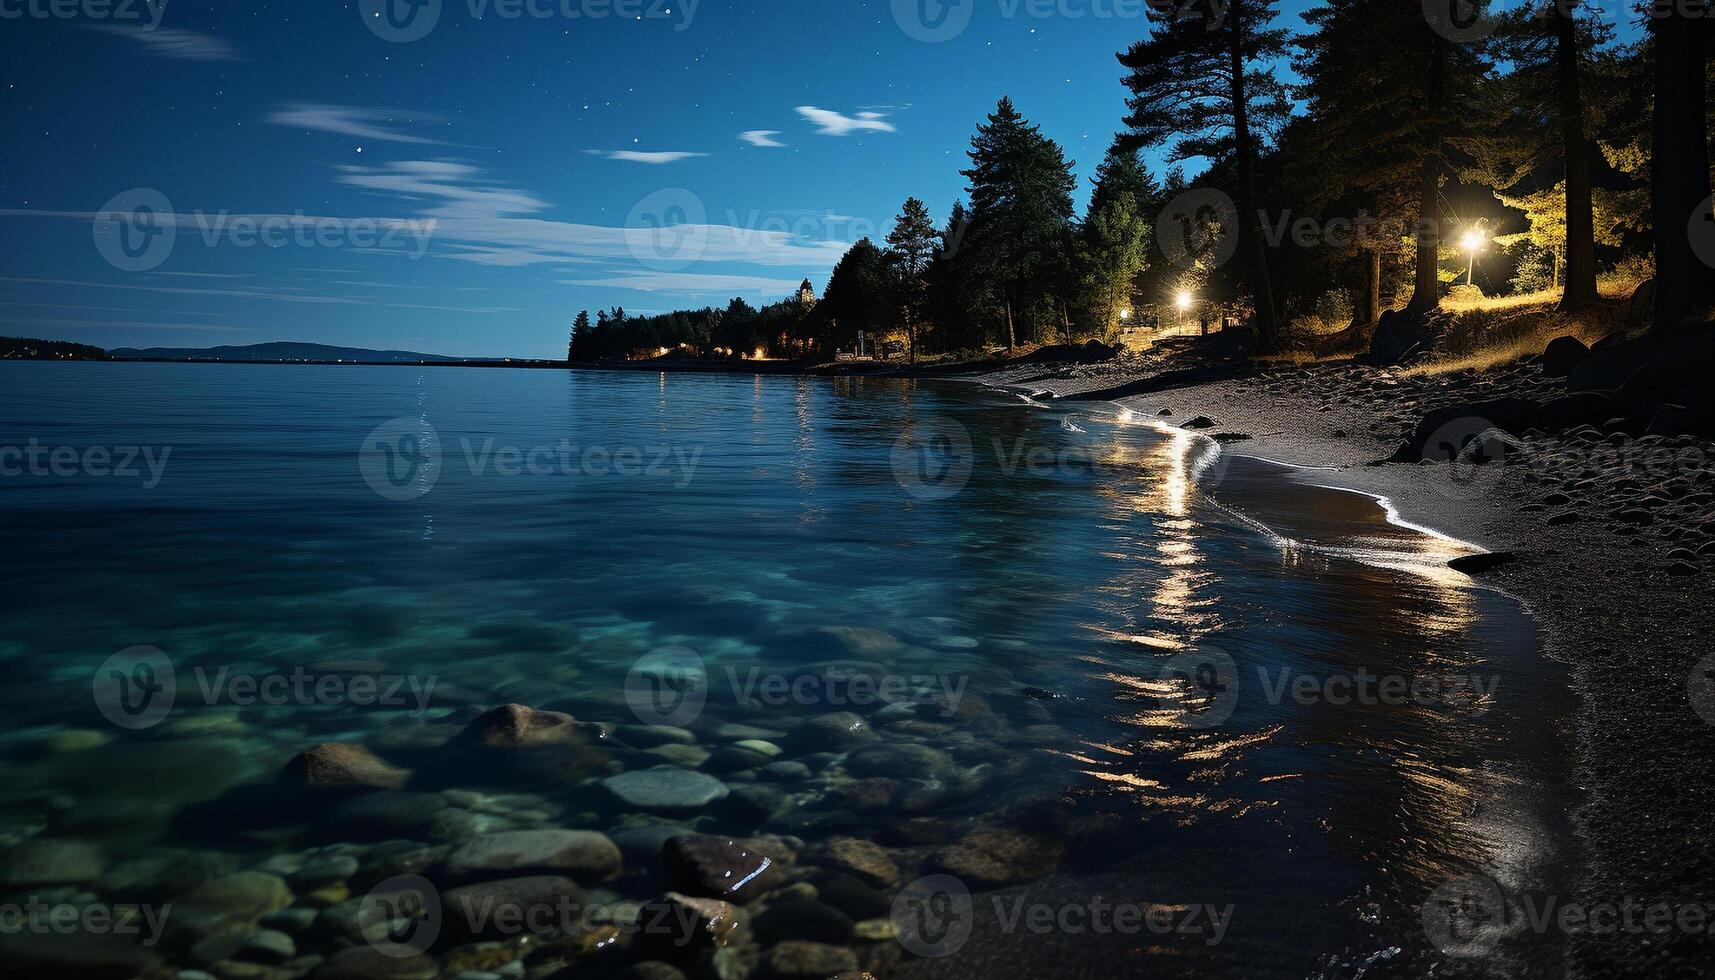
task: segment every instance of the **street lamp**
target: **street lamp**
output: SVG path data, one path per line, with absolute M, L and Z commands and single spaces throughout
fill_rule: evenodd
M 1194 298 L 1191 291 L 1182 289 L 1176 294 L 1175 301 L 1176 308 L 1182 312 L 1190 310 L 1194 302 Z
M 1473 227 L 1465 232 L 1461 243 L 1468 253 L 1467 285 L 1474 285 L 1474 257 L 1486 242 L 1486 236 L 1479 225 Z

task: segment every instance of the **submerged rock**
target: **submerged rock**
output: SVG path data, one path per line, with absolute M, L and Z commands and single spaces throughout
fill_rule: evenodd
M 586 741 L 593 736 L 599 737 L 599 728 L 578 723 L 569 713 L 539 710 L 521 704 L 511 703 L 492 709 L 469 724 L 459 736 L 460 741 L 498 748 L 549 745 Z
M 873 740 L 876 736 L 866 721 L 860 716 L 852 712 L 835 712 L 810 719 L 798 727 L 793 734 L 793 741 L 806 750 L 841 750 Z
M 732 904 L 716 899 L 694 897 L 675 892 L 668 892 L 642 906 L 639 912 L 635 948 L 642 957 L 679 962 L 691 961 L 726 946 L 738 923 L 738 910 Z
M 0 862 L 0 885 L 10 889 L 87 883 L 100 877 L 105 869 L 105 861 L 100 848 L 88 841 L 37 838 L 12 848 Z
M 867 746 L 853 751 L 846 757 L 845 768 L 851 775 L 862 777 L 896 777 L 907 776 L 912 778 L 931 779 L 951 769 L 951 761 L 945 753 L 921 744 L 904 742 Z
M 602 780 L 601 785 L 624 805 L 642 809 L 675 810 L 696 808 L 727 797 L 729 790 L 723 782 L 708 774 L 672 767 L 658 767 L 649 769 L 628 771 Z
M 463 844 L 448 857 L 445 867 L 449 876 L 462 879 L 533 872 L 560 873 L 591 881 L 604 881 L 618 876 L 623 868 L 620 849 L 605 835 L 594 831 L 562 829 L 509 830 L 482 835 Z
M 289 763 L 286 770 L 289 776 L 308 785 L 367 786 L 385 789 L 402 789 L 412 775 L 410 771 L 385 762 L 361 745 L 349 743 L 323 743 L 301 753 Z
M 534 875 L 495 880 L 449 889 L 442 897 L 442 926 L 453 940 L 514 938 L 521 930 L 555 931 L 568 925 L 567 916 L 580 907 L 583 896 L 578 884 L 569 877 L 554 875 Z
M 933 866 L 957 877 L 973 888 L 994 887 L 1041 876 L 1056 869 L 1064 847 L 1058 841 L 1006 828 L 977 829 L 960 840 L 957 844 L 933 852 L 930 862 Z
M 359 946 L 335 953 L 314 970 L 311 976 L 314 980 L 433 980 L 440 973 L 436 961 L 430 956 L 419 954 L 408 956 L 389 955 L 367 946 Z
M 856 971 L 859 965 L 855 953 L 844 947 L 815 942 L 791 940 L 779 943 L 770 951 L 764 961 L 764 977 L 785 979 L 792 978 L 826 978 Z
M 783 870 L 776 860 L 745 842 L 708 835 L 686 835 L 669 838 L 662 847 L 662 862 L 669 886 L 686 894 L 719 898 L 738 904 L 745 904 L 762 894 L 778 887 L 784 880 Z
M 825 845 L 827 862 L 832 867 L 849 873 L 869 884 L 881 887 L 891 887 L 899 882 L 899 871 L 885 849 L 869 841 L 850 837 L 832 837 Z

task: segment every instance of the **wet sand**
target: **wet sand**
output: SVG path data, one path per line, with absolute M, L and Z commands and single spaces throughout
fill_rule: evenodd
M 1385 463 L 1424 410 L 1461 401 L 1518 394 L 1551 398 L 1565 387 L 1528 364 L 1488 372 L 1412 379 L 1387 370 L 1342 363 L 1262 369 L 1248 376 L 1180 386 L 1147 382 L 1155 366 L 1082 366 L 1045 379 L 1040 368 L 993 373 L 979 380 L 1073 399 L 1122 384 L 1159 388 L 1116 400 L 1126 410 L 1173 425 L 1204 415 L 1212 424 L 1203 433 L 1244 434 L 1227 451 L 1306 467 L 1295 478 L 1383 497 L 1401 520 L 1440 530 L 1516 559 L 1479 573 L 1480 580 L 1517 597 L 1541 627 L 1548 656 L 1566 665 L 1576 706 L 1566 748 L 1572 756 L 1573 835 L 1565 844 L 1573 886 L 1556 900 L 1590 909 L 1655 904 L 1683 917 L 1665 928 L 1555 929 L 1570 935 L 1570 976 L 1705 976 L 1715 964 L 1715 951 L 1702 912 L 1715 907 L 1715 823 L 1709 761 L 1715 753 L 1715 698 L 1701 668 L 1715 628 L 1705 569 L 1715 551 L 1715 514 L 1709 465 L 1715 446 L 1694 438 L 1630 437 L 1586 429 L 1529 438 L 1505 464 L 1455 475 L 1444 465 Z

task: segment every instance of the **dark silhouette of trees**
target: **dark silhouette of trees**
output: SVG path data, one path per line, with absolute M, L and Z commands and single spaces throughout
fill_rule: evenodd
M 891 232 L 887 238 L 888 248 L 884 256 L 896 279 L 896 295 L 907 333 L 909 362 L 915 364 L 917 349 L 917 324 L 926 301 L 928 270 L 940 248 L 940 237 L 926 206 L 921 200 L 911 197 L 906 200 Z
M 1051 292 L 1050 279 L 1064 257 L 1074 213 L 1072 193 L 1077 183 L 1060 146 L 1020 115 L 1009 98 L 1003 97 L 973 138 L 968 154 L 972 166 L 960 173 L 969 181 L 970 219 L 963 247 L 969 270 L 985 279 L 1004 316 L 1007 348 L 1017 347 L 1017 320 Z
M 1286 54 L 1287 32 L 1274 27 L 1275 0 L 1228 0 L 1224 6 L 1214 5 L 1208 17 L 1190 16 L 1179 6 L 1151 7 L 1152 35 L 1118 56 L 1127 71 L 1129 140 L 1133 146 L 1172 146 L 1173 159 L 1232 157 L 1236 165 L 1239 254 L 1255 304 L 1255 323 L 1262 346 L 1272 346 L 1279 331 L 1267 259 L 1257 221 L 1256 171 L 1260 132 L 1282 125 L 1290 110 L 1284 86 L 1275 78 L 1269 62 Z

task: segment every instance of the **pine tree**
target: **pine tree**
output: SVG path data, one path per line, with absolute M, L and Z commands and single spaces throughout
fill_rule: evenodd
M 1124 193 L 1130 193 L 1141 217 L 1154 214 L 1161 204 L 1161 188 L 1155 177 L 1149 172 L 1137 150 L 1122 136 L 1116 136 L 1098 167 L 1094 178 L 1089 213 L 1093 214 L 1103 210 L 1113 199 Z
M 1188 10 L 1174 5 L 1150 6 L 1151 36 L 1117 57 L 1128 72 L 1125 83 L 1129 90 L 1126 143 L 1135 147 L 1173 144 L 1173 158 L 1235 159 L 1237 174 L 1239 252 L 1255 305 L 1259 341 L 1266 347 L 1273 344 L 1279 330 L 1266 254 L 1259 234 L 1255 174 L 1260 134 L 1282 124 L 1291 111 L 1284 88 L 1268 63 L 1286 53 L 1287 32 L 1274 27 L 1275 0 L 1227 0 L 1223 11 L 1207 19 L 1188 15 Z
M 1302 51 L 1294 66 L 1306 80 L 1297 93 L 1306 100 L 1316 144 L 1329 174 L 1323 186 L 1356 192 L 1360 206 L 1374 207 L 1386 225 L 1405 225 L 1395 217 L 1413 214 L 1416 257 L 1411 309 L 1432 310 L 1440 304 L 1439 249 L 1444 234 L 1439 188 L 1455 157 L 1479 149 L 1478 90 L 1488 68 L 1482 44 L 1456 44 L 1435 31 L 1419 5 L 1390 0 L 1327 0 L 1304 15 L 1312 30 L 1297 41 Z M 1371 279 L 1378 278 L 1380 249 L 1371 260 Z
M 1523 8 L 1507 18 L 1497 40 L 1497 52 L 1513 69 L 1491 85 L 1491 101 L 1496 104 L 1494 133 L 1473 147 L 1478 165 L 1473 172 L 1478 180 L 1496 188 L 1503 201 L 1518 197 L 1531 198 L 1534 213 L 1554 223 L 1554 252 L 1564 266 L 1562 308 L 1573 308 L 1597 300 L 1594 212 L 1591 167 L 1596 145 L 1586 137 L 1587 120 L 1592 114 L 1583 94 L 1590 53 L 1604 44 L 1612 33 L 1597 16 L 1580 16 L 1576 0 L 1541 0 L 1540 6 Z M 1552 184 L 1560 190 L 1557 216 L 1546 216 L 1543 205 L 1550 203 L 1533 190 Z
M 590 347 L 592 341 L 590 316 L 587 310 L 581 310 L 575 318 L 571 333 L 568 349 L 568 362 L 593 359 L 593 352 Z
M 1130 296 L 1137 276 L 1147 265 L 1147 226 L 1132 190 L 1126 189 L 1108 197 L 1099 208 L 1093 208 L 1083 227 L 1083 272 L 1086 285 L 1101 312 L 1101 330 L 1104 336 L 1110 335 L 1120 318 L 1120 311 L 1130 305 Z
M 971 168 L 960 172 L 969 182 L 970 226 L 963 246 L 974 273 L 987 280 L 1003 307 L 1008 350 L 1017 346 L 1017 319 L 1031 302 L 1049 290 L 1052 273 L 1063 259 L 1074 211 L 1072 192 L 1077 184 L 1061 147 L 1018 113 L 1010 99 L 1003 97 L 972 139 Z
M 873 334 L 892 325 L 892 278 L 881 250 L 867 236 L 851 247 L 836 265 L 830 276 L 823 300 L 816 306 L 812 318 L 818 325 L 818 345 L 826 352 L 853 341 L 859 329 Z
M 1686 229 L 1692 220 L 1715 221 L 1707 203 L 1711 190 L 1710 162 L 1706 108 L 1708 44 L 1712 12 L 1708 3 L 1689 0 L 1679 4 L 1662 4 L 1649 24 L 1654 53 L 1651 190 L 1656 278 L 1654 327 L 1660 331 L 1675 327 L 1700 303 L 1707 302 L 1715 292 L 1715 277 L 1696 255 Z
M 926 275 L 940 245 L 940 237 L 926 206 L 921 200 L 911 196 L 905 202 L 893 230 L 887 237 L 888 248 L 885 257 L 897 280 L 900 308 L 906 325 L 910 363 L 916 364 L 916 353 L 918 314 L 923 307 L 927 288 Z

